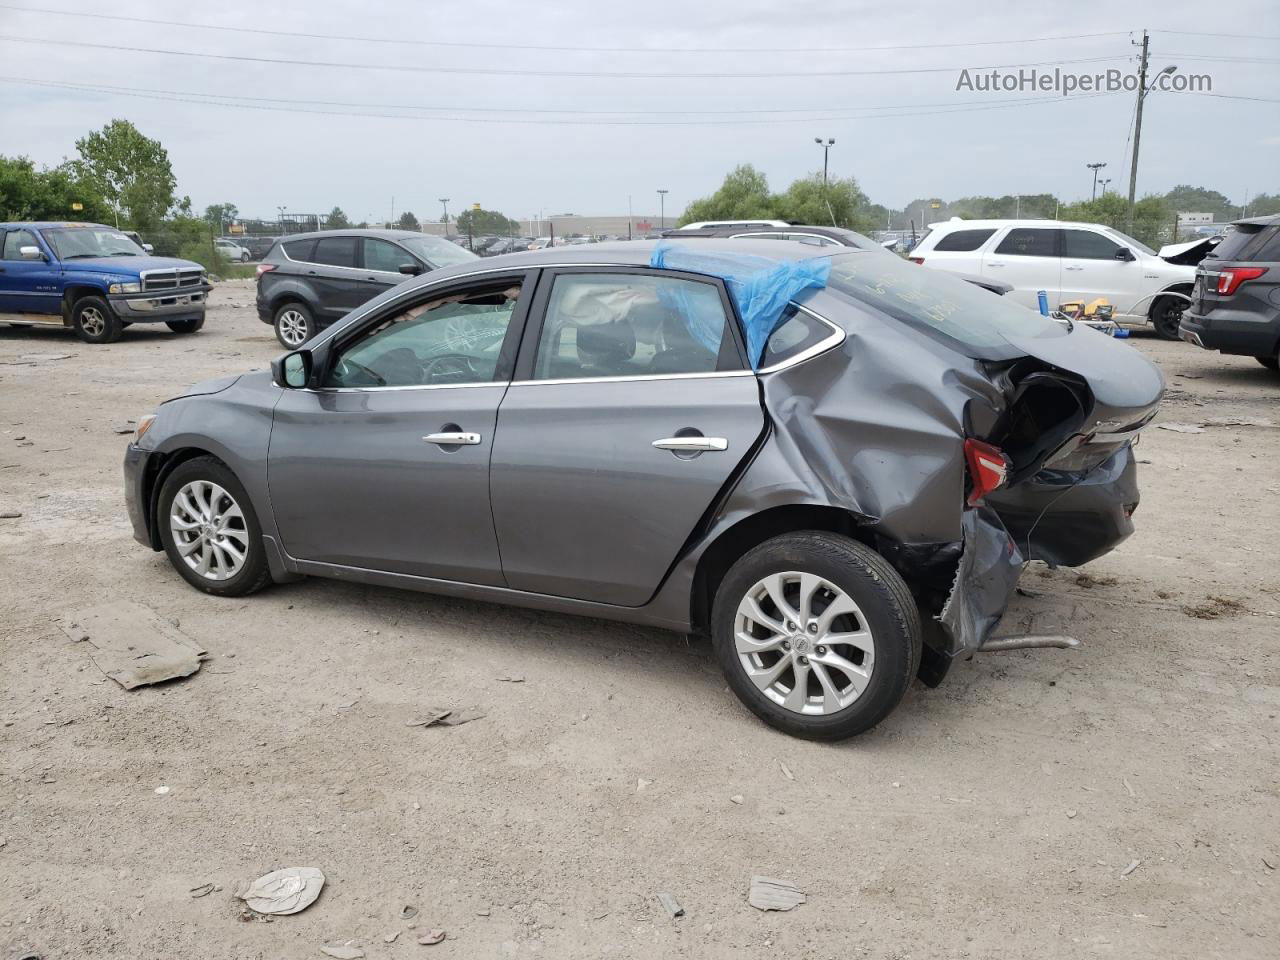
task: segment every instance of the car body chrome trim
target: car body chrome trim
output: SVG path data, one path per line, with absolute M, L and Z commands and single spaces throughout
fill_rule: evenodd
M 656 448 L 678 452 L 700 452 L 723 451 L 728 450 L 728 442 L 726 438 L 720 437 L 692 436 L 680 436 L 657 439 L 653 441 L 651 445 Z
M 847 333 L 836 324 L 808 307 L 793 301 L 792 305 L 802 312 L 827 325 L 832 331 L 827 337 L 797 354 L 778 363 L 760 369 L 756 372 L 762 375 L 774 373 L 789 368 L 828 351 L 842 344 L 847 337 Z
M 731 371 L 717 371 L 671 374 L 645 374 L 572 378 L 514 380 L 509 384 L 513 387 L 524 386 L 566 385 L 570 384 L 681 380 L 704 379 L 718 379 L 754 376 L 754 371 L 744 369 Z

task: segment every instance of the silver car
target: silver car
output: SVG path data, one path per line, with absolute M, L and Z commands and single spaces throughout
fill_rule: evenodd
M 763 720 L 795 736 L 835 740 L 867 730 L 894 710 L 914 676 L 936 686 L 956 657 L 968 657 L 990 639 L 1028 559 L 1075 566 L 1103 554 L 1129 535 L 1138 498 L 1132 444 L 1164 392 L 1160 373 L 1130 347 L 1082 326 L 1069 328 L 948 275 L 872 252 L 777 241 L 701 239 L 556 248 L 445 268 L 394 287 L 265 370 L 201 384 L 142 420 L 124 461 L 128 506 L 137 540 L 167 554 L 180 576 L 205 593 L 236 596 L 311 575 L 602 617 L 709 636 L 731 689 Z

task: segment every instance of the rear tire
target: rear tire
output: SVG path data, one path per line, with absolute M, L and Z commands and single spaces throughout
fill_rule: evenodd
M 175 333 L 184 334 L 190 334 L 199 331 L 203 326 L 205 318 L 202 316 L 198 318 L 174 321 L 166 321 L 166 326 Z
M 286 350 L 296 350 L 315 335 L 316 331 L 315 321 L 307 307 L 299 301 L 291 301 L 281 306 L 276 312 L 274 319 L 274 327 L 277 339 Z
M 259 523 L 247 493 L 232 471 L 216 458 L 205 456 L 182 462 L 164 481 L 158 499 L 155 521 L 164 550 L 177 572 L 196 589 L 218 596 L 242 596 L 256 592 L 271 582 Z
M 1257 356 L 1255 359 L 1263 366 L 1273 371 L 1280 371 L 1280 351 L 1276 355 L 1268 356 Z
M 1157 298 L 1153 303 L 1150 315 L 1151 320 L 1156 333 L 1161 339 L 1174 340 L 1180 339 L 1179 330 L 1182 314 L 1188 303 L 1180 298 L 1166 295 Z
M 119 339 L 123 328 L 119 320 L 112 311 L 106 300 L 95 296 L 85 296 L 76 301 L 72 309 L 72 325 L 78 337 L 86 343 L 97 344 L 109 343 Z
M 712 614 L 712 642 L 730 688 L 749 709 L 768 724 L 788 734 L 807 739 L 829 741 L 845 739 L 874 727 L 898 706 L 920 664 L 922 637 L 918 609 L 905 582 L 886 560 L 859 542 L 828 532 L 808 531 L 783 535 L 764 542 L 741 557 L 726 574 L 717 591 Z

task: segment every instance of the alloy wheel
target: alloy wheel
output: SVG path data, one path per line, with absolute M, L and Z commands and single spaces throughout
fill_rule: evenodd
M 738 606 L 734 624 L 734 641 L 741 666 L 752 683 L 774 702 L 793 713 L 821 716 L 833 714 L 850 706 L 866 688 L 874 668 L 875 643 L 865 616 L 850 596 L 837 585 L 817 575 L 792 571 L 768 575 L 748 590 Z
M 101 337 L 107 329 L 107 321 L 101 310 L 93 306 L 86 306 L 81 310 L 80 319 L 81 327 L 86 335 L 93 337 Z
M 222 581 L 235 576 L 244 565 L 250 546 L 248 529 L 243 512 L 232 496 L 222 487 L 210 481 L 196 480 L 184 485 L 174 496 L 169 514 L 170 529 L 176 549 L 187 565 L 204 579 Z
M 290 309 L 283 312 L 278 319 L 278 327 L 281 339 L 290 347 L 297 347 L 302 345 L 308 337 L 308 325 L 306 317 L 297 310 Z

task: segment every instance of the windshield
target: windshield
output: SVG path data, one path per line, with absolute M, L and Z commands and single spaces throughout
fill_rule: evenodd
M 451 242 L 438 237 L 420 236 L 421 237 L 397 238 L 397 242 L 436 269 L 479 259 L 475 254 Z
M 123 232 L 105 228 L 62 228 L 46 229 L 41 232 L 60 260 L 88 258 L 128 256 L 144 256 L 145 252 Z
M 1157 252 L 1141 242 L 1116 229 L 1108 227 L 1103 228 L 1115 238 L 1149 256 L 1157 256 Z
M 895 256 L 876 256 L 864 251 L 833 256 L 828 288 L 918 329 L 940 334 L 967 353 L 1005 347 L 1009 338 L 1048 338 L 1066 335 L 1065 326 L 1013 301 L 940 270 L 914 264 Z

